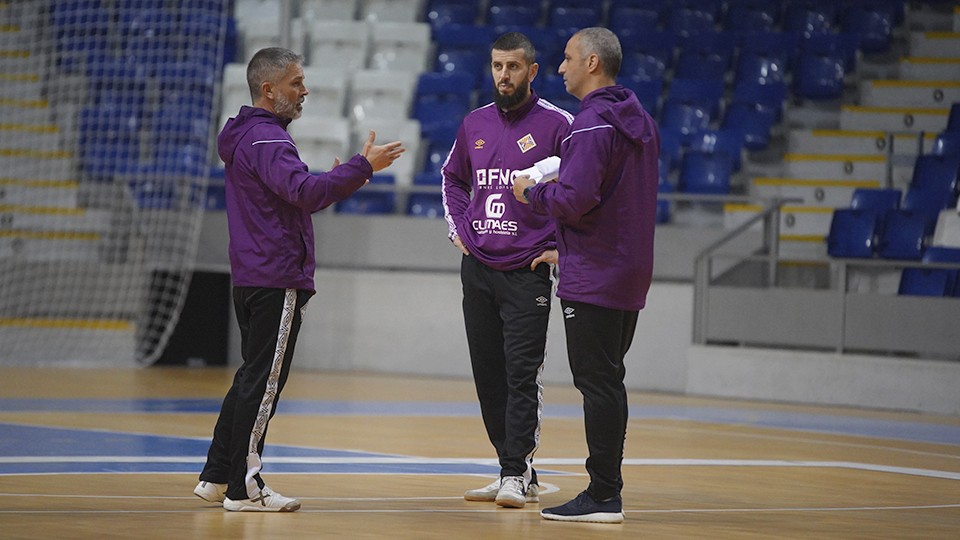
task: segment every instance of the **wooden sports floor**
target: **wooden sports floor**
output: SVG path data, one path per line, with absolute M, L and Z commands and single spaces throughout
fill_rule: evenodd
M 471 381 L 293 371 L 266 440 L 264 479 L 279 492 L 302 499 L 302 511 L 290 514 L 229 513 L 192 495 L 221 399 L 233 375 L 230 369 L 153 368 L 132 370 L 2 368 L 0 372 L 0 539 L 123 539 L 484 538 L 540 539 L 639 538 L 887 538 L 960 539 L 960 418 L 633 393 L 624 469 L 624 525 L 546 522 L 539 515 L 539 507 L 563 503 L 585 487 L 583 427 L 579 393 L 571 387 L 546 386 L 541 445 L 535 461 L 544 490 L 540 503 L 513 510 L 462 500 L 463 490 L 486 485 L 499 471 L 482 427 Z

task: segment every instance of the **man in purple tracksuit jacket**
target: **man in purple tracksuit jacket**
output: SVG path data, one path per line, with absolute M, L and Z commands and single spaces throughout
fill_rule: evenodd
M 584 416 L 589 456 L 585 464 L 591 480 L 587 489 L 569 503 L 540 512 L 545 519 L 570 521 L 623 522 L 621 465 L 628 413 L 623 360 L 634 336 L 639 310 L 643 308 L 651 281 L 660 142 L 658 128 L 631 91 L 615 83 L 622 57 L 619 41 L 613 33 L 603 27 L 580 30 L 568 42 L 560 69 L 568 92 L 581 100 L 581 108 L 562 147 L 558 181 L 536 184 L 526 177 L 518 177 L 513 187 L 516 199 L 529 202 L 534 212 L 551 216 L 557 223 L 559 262 L 559 283 L 557 293 L 563 308 L 569 360 L 575 384 L 584 397 Z
M 573 116 L 537 96 L 529 87 L 538 70 L 535 49 L 526 36 L 513 32 L 499 37 L 491 47 L 491 67 L 494 83 L 494 102 L 470 112 L 461 124 L 453 147 L 442 168 L 442 189 L 451 242 L 462 251 L 461 274 L 463 290 L 462 304 L 471 364 L 485 428 L 499 458 L 502 476 L 486 487 L 467 491 L 464 499 L 474 501 L 494 501 L 501 507 L 520 508 L 527 502 L 538 502 L 538 484 L 532 463 L 539 441 L 542 395 L 541 376 L 552 291 L 549 262 L 555 262 L 555 227 L 549 217 L 528 212 L 510 193 L 515 173 L 559 152 L 561 140 L 567 135 Z
M 309 93 L 304 84 L 302 57 L 283 48 L 266 48 L 253 55 L 246 72 L 254 107 L 243 106 L 236 117 L 229 119 L 218 138 L 218 153 L 225 164 L 227 215 L 234 304 L 241 334 L 242 362 L 223 401 L 206 462 L 194 493 L 207 501 L 221 503 L 226 510 L 286 512 L 299 510 L 300 502 L 271 490 L 260 477 L 261 459 L 268 422 L 273 415 L 286 380 L 307 300 L 314 294 L 315 248 L 311 214 L 346 198 L 366 184 L 373 173 L 390 165 L 404 150 L 398 142 L 374 146 L 375 135 L 372 131 L 362 151 L 341 165 L 338 160 L 329 172 L 311 173 L 299 157 L 296 146 L 285 128 L 301 114 L 303 98 Z

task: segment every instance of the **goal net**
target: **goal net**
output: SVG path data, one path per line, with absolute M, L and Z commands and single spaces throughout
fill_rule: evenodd
M 218 91 L 229 11 L 229 0 L 0 0 L 0 365 L 135 365 L 152 363 L 161 355 L 184 302 L 196 255 L 214 147 Z

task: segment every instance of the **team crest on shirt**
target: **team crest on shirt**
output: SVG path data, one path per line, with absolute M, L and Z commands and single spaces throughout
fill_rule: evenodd
M 532 134 L 529 133 L 517 141 L 517 143 L 522 153 L 525 153 L 530 150 L 537 146 Z
M 484 146 L 486 141 L 482 138 L 475 141 L 475 149 L 478 150 L 482 150 Z

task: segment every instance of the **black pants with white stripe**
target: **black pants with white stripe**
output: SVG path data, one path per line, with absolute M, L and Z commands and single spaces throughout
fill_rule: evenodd
M 301 290 L 246 287 L 234 287 L 233 292 L 234 305 L 240 331 L 243 362 L 236 372 L 232 384 L 223 401 L 204 468 L 200 475 L 200 481 L 228 484 L 227 497 L 234 500 L 248 499 L 256 496 L 264 484 L 260 477 L 261 459 L 268 423 L 275 412 L 280 395 L 287 379 L 305 305 L 313 293 Z
M 638 312 L 616 310 L 585 303 L 560 299 L 564 317 L 568 357 L 575 385 L 583 395 L 584 421 L 589 455 L 585 465 L 591 481 L 586 491 L 596 499 L 602 500 L 618 495 L 623 485 L 621 471 L 628 415 L 627 393 L 623 383 L 625 375 L 624 358 L 632 342 L 638 319 Z
M 501 467 L 501 476 L 523 476 L 526 484 L 537 482 L 532 465 L 533 456 L 539 444 L 542 397 L 541 373 L 544 360 L 547 326 L 549 318 L 552 287 L 549 264 L 540 264 L 534 272 L 527 267 L 512 271 L 502 271 L 491 269 L 471 256 L 464 256 L 461 265 L 463 296 L 462 304 L 472 369 L 484 424 L 489 438 L 496 450 Z

